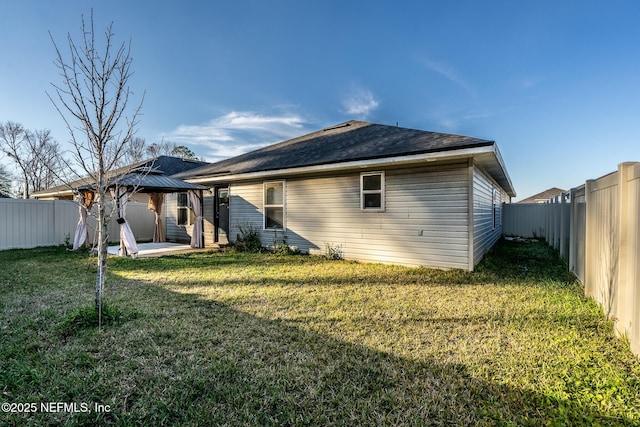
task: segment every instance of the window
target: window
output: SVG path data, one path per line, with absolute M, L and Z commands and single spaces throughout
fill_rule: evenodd
M 497 222 L 497 196 L 495 187 L 493 188 L 492 189 L 492 211 L 493 229 L 494 229 L 498 226 Z
M 285 229 L 285 185 L 284 181 L 279 181 L 277 182 L 267 182 L 263 184 L 264 188 L 264 229 Z
M 365 173 L 361 174 L 361 209 L 369 211 L 384 211 L 385 207 L 385 194 L 384 190 L 385 184 L 385 179 L 384 172 L 378 172 L 374 173 Z
M 191 208 L 190 200 L 187 192 L 183 193 L 178 193 L 177 208 L 177 215 L 178 225 L 192 225 L 195 221 L 195 216 Z

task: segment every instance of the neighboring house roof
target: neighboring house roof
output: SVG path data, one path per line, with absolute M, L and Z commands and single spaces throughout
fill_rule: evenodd
M 496 145 L 494 141 L 464 136 L 418 130 L 358 121 L 349 121 L 344 123 L 218 162 L 175 175 L 174 177 L 189 180 L 193 182 L 222 181 L 231 177 L 238 179 L 271 175 L 284 172 L 288 173 L 318 171 L 326 171 L 356 167 L 382 165 L 390 163 L 400 164 L 450 158 L 474 157 L 510 195 L 514 196 L 515 192 Z
M 120 176 L 129 172 L 137 170 L 145 170 L 152 169 L 157 174 L 168 176 L 186 171 L 209 164 L 206 162 L 169 156 L 159 156 L 154 158 L 142 161 L 111 171 L 108 176 Z M 32 196 L 36 198 L 61 197 L 72 197 L 72 189 L 82 187 L 93 182 L 87 178 L 83 178 L 70 183 L 61 185 L 33 193 Z
M 550 199 L 558 196 L 567 191 L 556 187 L 551 188 L 546 190 L 529 197 L 516 203 L 543 203 Z

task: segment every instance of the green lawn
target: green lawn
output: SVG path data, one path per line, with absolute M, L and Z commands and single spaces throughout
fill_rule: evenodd
M 0 424 L 135 425 L 640 425 L 640 364 L 623 341 L 614 338 L 611 325 L 594 302 L 585 299 L 579 286 L 546 244 L 501 242 L 474 273 L 330 261 L 319 257 L 229 253 L 166 257 L 153 259 L 109 259 L 110 273 L 105 291 L 105 325 L 99 330 L 91 324 L 94 293 L 95 258 L 54 248 L 0 252 L 0 402 L 12 404 L 8 410 L 26 410 L 17 404 L 36 403 L 35 413 L 12 414 L 0 411 Z M 48 402 L 76 403 L 78 411 L 50 412 L 44 412 L 40 404 Z M 93 404 L 109 405 L 109 411 L 95 412 Z

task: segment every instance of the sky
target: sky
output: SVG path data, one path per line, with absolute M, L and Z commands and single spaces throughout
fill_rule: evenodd
M 470 136 L 496 141 L 518 195 L 516 201 L 555 186 L 566 190 L 615 170 L 620 162 L 640 160 L 640 5 L 636 0 L 436 1 L 316 0 L 304 1 L 176 1 L 0 0 L 0 40 L 3 52 L 0 62 L 0 122 L 15 121 L 30 129 L 49 129 L 63 148 L 69 148 L 69 131 L 46 93 L 55 94 L 52 84 L 61 84 L 53 41 L 65 52 L 68 35 L 79 42 L 82 16 L 93 15 L 96 32 L 101 35 L 112 22 L 115 44 L 131 42 L 133 100 L 144 100 L 136 135 L 150 143 L 164 141 L 188 146 L 200 157 L 212 162 L 350 120 L 355 120 Z M 0 163 L 9 164 L 0 153 Z

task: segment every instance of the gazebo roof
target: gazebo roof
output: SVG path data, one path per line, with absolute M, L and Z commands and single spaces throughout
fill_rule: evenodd
M 112 181 L 108 187 L 126 187 L 140 193 L 168 193 L 181 192 L 191 190 L 207 190 L 207 187 L 186 182 L 179 179 L 169 177 L 154 170 L 138 170 Z M 79 190 L 92 190 L 92 185 L 84 185 L 77 188 Z

